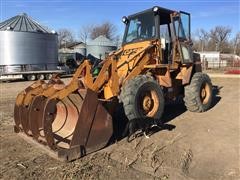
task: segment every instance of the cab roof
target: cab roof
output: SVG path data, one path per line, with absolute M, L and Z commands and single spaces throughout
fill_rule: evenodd
M 160 16 L 160 24 L 167 24 L 172 21 L 170 19 L 170 14 L 175 13 L 173 12 L 177 12 L 176 11 L 164 8 L 158 6 L 154 6 L 154 7 L 149 9 L 147 9 L 143 11 L 130 15 L 127 17 L 130 19 L 134 18 L 134 17 L 142 15 L 147 13 L 151 13 L 152 12 L 153 14 L 153 9 L 155 7 L 158 7 L 159 9 L 158 13 Z
M 172 10 L 157 6 L 154 6 L 153 8 L 147 9 L 143 11 L 130 15 L 129 14 L 128 18 L 136 17 L 135 16 L 143 14 L 149 12 L 153 12 L 153 9 L 154 7 L 158 7 L 159 9 L 159 13 L 160 15 L 164 14 L 168 15 L 177 11 Z

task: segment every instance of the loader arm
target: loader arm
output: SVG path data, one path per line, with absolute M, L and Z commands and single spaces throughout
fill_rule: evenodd
M 121 58 L 121 53 L 117 53 L 118 56 L 114 53 L 108 57 L 103 61 L 103 65 L 97 77 L 95 79 L 91 72 L 92 66 L 87 59 L 81 64 L 75 73 L 70 83 L 65 87 L 48 98 L 53 99 L 63 99 L 71 93 L 81 88 L 88 88 L 95 92 L 99 92 L 103 87 L 105 99 L 110 99 L 110 98 L 119 94 L 119 83 L 124 83 L 127 80 L 141 73 L 144 69 L 144 65 L 148 64 L 149 59 L 150 61 L 150 56 L 146 55 L 148 51 L 154 47 L 154 45 L 150 45 L 137 52 L 136 54 L 119 65 L 117 61 Z M 123 66 L 132 62 L 134 60 L 134 65 L 128 69 L 125 70 L 127 75 L 124 77 L 119 77 L 118 72 Z M 120 78 L 124 79 L 124 82 L 119 82 Z

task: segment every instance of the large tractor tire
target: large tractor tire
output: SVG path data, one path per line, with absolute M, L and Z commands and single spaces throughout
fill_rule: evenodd
M 164 98 L 162 90 L 158 83 L 154 81 L 152 77 L 144 75 L 139 75 L 132 79 L 127 82 L 126 83 L 122 88 L 120 96 L 120 99 L 123 104 L 123 107 L 126 115 L 129 120 L 135 119 L 136 118 L 140 118 L 151 117 L 155 119 L 160 119 L 163 113 L 164 107 Z
M 212 99 L 212 84 L 210 79 L 208 75 L 200 72 L 194 74 L 189 85 L 186 85 L 184 89 L 185 93 L 184 101 L 187 109 L 192 112 L 202 112 L 206 111 L 211 107 Z

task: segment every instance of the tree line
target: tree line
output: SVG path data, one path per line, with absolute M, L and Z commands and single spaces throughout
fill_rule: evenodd
M 121 36 L 117 35 L 117 29 L 115 25 L 108 21 L 101 24 L 93 25 L 86 25 L 81 27 L 78 33 L 77 38 L 73 31 L 69 30 L 71 29 L 63 28 L 58 30 L 58 37 L 59 45 L 60 47 L 64 47 L 67 44 L 72 43 L 78 41 L 84 42 L 86 44 L 88 40 L 92 40 L 100 36 L 101 35 L 106 36 L 106 37 L 114 42 L 116 46 L 118 46 L 120 42 L 120 37 Z
M 194 32 L 192 37 L 193 45 L 193 49 L 196 51 L 219 51 L 223 53 L 231 53 L 240 55 L 240 31 L 235 34 L 231 34 L 233 30 L 229 27 L 225 26 L 217 26 L 207 31 L 203 28 L 198 29 Z M 117 34 L 117 29 L 115 25 L 108 21 L 100 24 L 94 25 L 86 25 L 81 27 L 78 33 L 78 39 L 72 31 L 66 28 L 59 29 L 58 34 L 59 44 L 60 48 L 69 43 L 76 42 L 77 40 L 82 42 L 87 43 L 88 40 L 92 40 L 96 38 L 101 35 L 103 35 L 114 42 L 116 46 L 119 46 L 121 43 L 120 35 Z
M 193 35 L 193 48 L 197 51 L 218 51 L 224 53 L 231 53 L 240 55 L 240 31 L 235 34 L 231 34 L 233 30 L 229 27 L 225 26 L 217 26 L 207 31 L 201 28 L 197 30 L 196 31 Z M 231 35 L 232 35 L 232 38 L 231 39 Z

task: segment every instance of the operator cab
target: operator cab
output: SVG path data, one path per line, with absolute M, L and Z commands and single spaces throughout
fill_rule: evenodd
M 146 40 L 155 39 L 156 35 L 156 30 L 155 26 L 154 15 L 152 12 L 153 11 L 147 11 L 143 13 L 139 13 L 135 15 L 129 16 L 126 20 L 125 18 L 127 17 L 123 17 L 123 21 L 127 20 L 126 25 L 126 29 L 124 38 L 123 42 L 124 44 L 129 43 L 137 42 Z
M 181 53 L 181 59 L 183 63 L 192 62 L 192 55 L 191 44 L 190 27 L 190 14 L 183 12 L 177 12 L 156 6 L 152 8 L 126 17 L 123 17 L 122 20 L 126 25 L 126 27 L 123 39 L 123 45 L 126 44 L 157 39 L 159 39 L 161 45 L 162 63 L 167 64 L 171 64 L 173 60 L 173 47 L 175 42 L 181 50 L 180 55 Z

